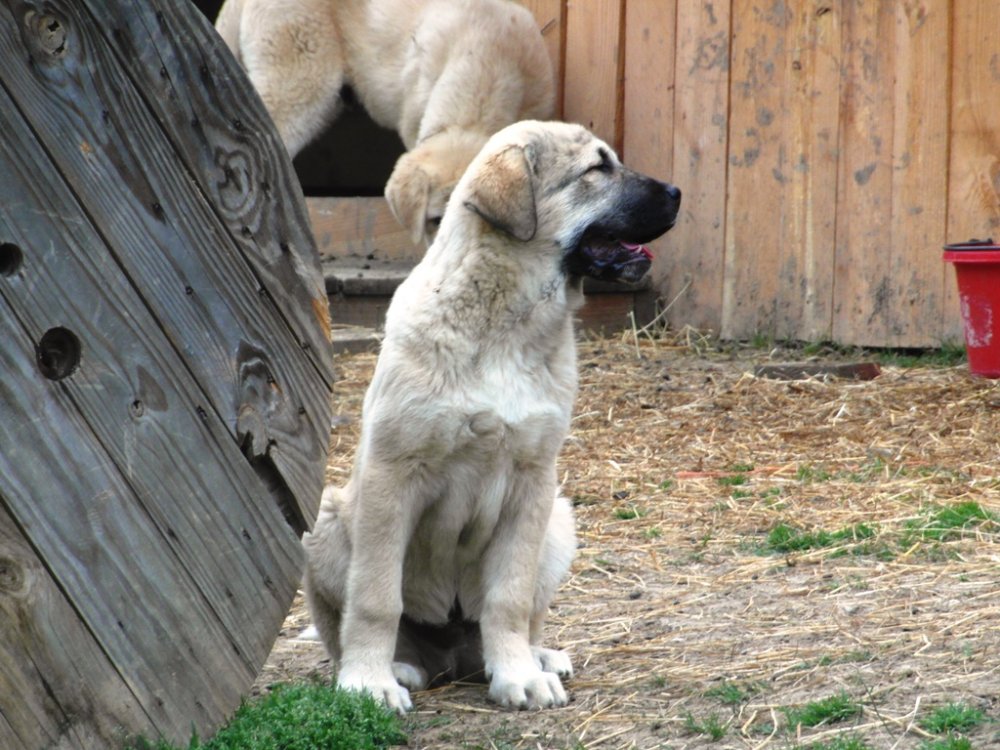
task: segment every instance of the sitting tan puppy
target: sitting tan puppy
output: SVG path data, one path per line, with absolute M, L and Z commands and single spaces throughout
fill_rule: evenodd
M 226 0 L 216 21 L 216 29 L 246 69 L 293 157 L 339 115 L 342 88 L 349 85 L 374 121 L 398 132 L 408 152 L 399 159 L 385 193 L 396 218 L 410 230 L 415 244 L 433 235 L 448 196 L 466 167 L 491 134 L 518 119 L 551 117 L 554 99 L 551 64 L 532 13 L 510 0 Z
M 314 531 L 303 538 L 307 554 L 306 591 L 314 622 L 339 669 L 339 685 L 369 692 L 400 712 L 411 707 L 409 691 L 481 671 L 490 682 L 489 698 L 506 707 L 564 706 L 568 698 L 560 679 L 573 672 L 567 654 L 540 646 L 546 609 L 574 554 L 574 526 L 569 502 L 557 494 L 556 458 L 569 428 L 577 381 L 573 315 L 582 303 L 580 275 L 637 280 L 650 268 L 649 253 L 640 244 L 665 233 L 675 222 L 681 194 L 675 187 L 624 169 L 611 148 L 578 125 L 532 122 L 514 124 L 492 137 L 462 177 L 449 203 L 435 241 L 391 301 L 380 356 L 363 405 L 362 432 L 351 478 L 345 487 L 326 489 Z

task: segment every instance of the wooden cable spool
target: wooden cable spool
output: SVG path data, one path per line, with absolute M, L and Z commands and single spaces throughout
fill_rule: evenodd
M 315 519 L 327 456 L 332 368 L 327 300 L 301 192 L 277 133 L 242 71 L 202 15 L 186 3 L 109 0 L 0 1 L 0 748 L 113 748 L 134 733 L 179 742 L 210 734 L 228 718 L 264 663 L 300 581 L 303 558 L 299 536 Z

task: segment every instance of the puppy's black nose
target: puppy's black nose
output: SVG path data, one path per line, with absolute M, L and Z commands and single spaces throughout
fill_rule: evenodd
M 677 187 L 673 185 L 668 183 L 666 186 L 667 193 L 670 199 L 676 202 L 679 202 L 681 198 L 681 190 Z

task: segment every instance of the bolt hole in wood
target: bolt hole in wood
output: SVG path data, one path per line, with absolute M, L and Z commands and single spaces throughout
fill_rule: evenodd
M 54 16 L 32 10 L 25 15 L 26 24 L 33 34 L 40 51 L 53 57 L 61 57 L 67 52 L 67 31 L 65 25 Z
M 82 347 L 78 338 L 73 332 L 61 327 L 49 329 L 42 337 L 36 348 L 37 363 L 43 376 L 51 380 L 62 380 L 75 372 L 81 360 Z
M 18 271 L 23 261 L 23 254 L 21 250 L 18 246 L 11 243 L 0 243 L 0 276 L 11 276 Z

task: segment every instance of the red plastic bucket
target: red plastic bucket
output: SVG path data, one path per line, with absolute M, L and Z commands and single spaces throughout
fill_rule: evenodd
M 955 267 L 969 368 L 973 374 L 991 378 L 1000 378 L 1000 247 L 991 240 L 977 240 L 944 246 L 944 260 L 953 263 Z

